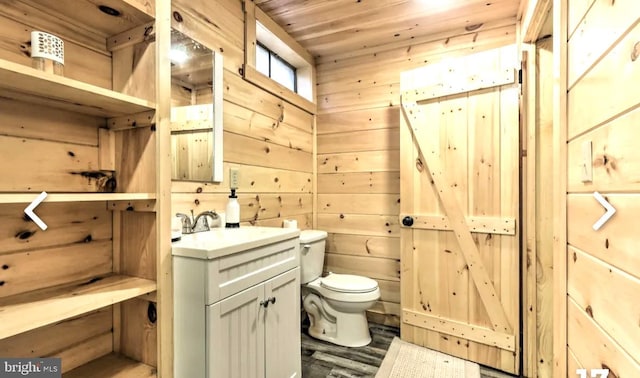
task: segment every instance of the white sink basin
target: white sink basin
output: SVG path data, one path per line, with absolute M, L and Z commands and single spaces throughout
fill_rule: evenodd
M 202 259 L 212 259 L 231 254 L 293 238 L 297 238 L 300 233 L 300 229 L 290 228 L 260 227 L 241 227 L 239 228 L 215 228 L 207 232 L 203 232 L 182 235 L 181 240 L 172 243 L 172 254 L 176 256 L 181 256 Z

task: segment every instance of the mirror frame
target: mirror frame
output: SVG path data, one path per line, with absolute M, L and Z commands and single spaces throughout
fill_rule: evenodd
M 223 165 L 224 148 L 223 139 L 223 95 L 224 91 L 223 74 L 224 69 L 223 64 L 223 55 L 205 44 L 184 33 L 182 30 L 172 27 L 173 32 L 178 32 L 210 50 L 211 51 L 213 67 L 212 78 L 212 87 L 213 103 L 210 105 L 213 107 L 212 132 L 213 145 L 212 146 L 212 165 L 211 180 L 184 179 L 172 177 L 172 181 L 201 182 L 205 182 L 222 183 L 224 178 Z

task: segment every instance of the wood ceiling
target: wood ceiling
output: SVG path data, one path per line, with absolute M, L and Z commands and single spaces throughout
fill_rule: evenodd
M 317 58 L 324 58 L 341 55 L 360 49 L 367 49 L 388 44 L 404 44 L 409 45 L 414 38 L 452 31 L 461 32 L 479 30 L 486 24 L 502 21 L 515 23 L 521 0 L 254 0 L 256 4 Z

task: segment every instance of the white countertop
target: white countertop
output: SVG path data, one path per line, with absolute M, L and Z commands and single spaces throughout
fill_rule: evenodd
M 300 229 L 294 228 L 254 227 L 242 227 L 238 228 L 214 228 L 209 231 L 190 234 L 183 234 L 180 240 L 172 243 L 172 254 L 175 256 L 180 256 L 204 259 L 212 259 L 289 239 L 298 237 L 300 233 Z

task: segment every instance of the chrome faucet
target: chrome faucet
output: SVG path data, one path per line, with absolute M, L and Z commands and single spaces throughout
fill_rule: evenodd
M 210 226 L 207 219 L 210 217 L 215 221 L 220 221 L 219 215 L 214 211 L 205 211 L 201 213 L 194 217 L 193 209 L 191 212 L 191 218 L 187 214 L 181 213 L 175 214 L 182 219 L 182 233 L 185 234 L 192 234 L 192 233 L 208 231 L 210 230 Z

